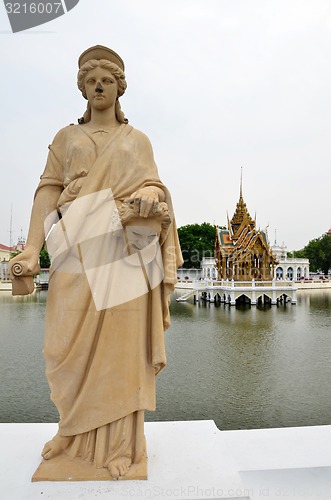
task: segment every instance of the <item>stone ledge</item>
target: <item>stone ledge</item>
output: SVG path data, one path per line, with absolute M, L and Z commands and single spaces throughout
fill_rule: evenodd
M 309 479 L 304 486 L 308 495 L 308 487 L 319 477 L 324 496 L 331 495 L 331 456 L 329 444 L 331 440 L 331 426 L 233 431 L 219 431 L 213 421 L 190 421 L 186 422 L 150 422 L 145 424 L 148 453 L 148 481 L 137 481 L 46 482 L 31 483 L 31 478 L 40 461 L 40 449 L 57 431 L 57 424 L 0 424 L 1 446 L 0 450 L 1 490 L 1 500 L 33 500 L 45 498 L 52 500 L 85 500 L 100 499 L 115 500 L 139 498 L 186 500 L 247 499 L 251 500 L 280 498 L 280 488 L 285 480 L 287 500 L 300 499 L 297 495 L 300 490 L 302 474 Z M 320 492 L 315 487 L 316 497 L 321 500 Z M 309 496 L 309 500 L 314 500 L 315 496 Z

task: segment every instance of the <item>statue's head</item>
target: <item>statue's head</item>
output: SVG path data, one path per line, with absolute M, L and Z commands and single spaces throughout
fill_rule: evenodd
M 116 80 L 117 86 L 117 97 L 115 109 L 117 120 L 122 123 L 127 123 L 128 121 L 121 110 L 118 98 L 123 95 L 127 87 L 124 71 L 124 62 L 116 52 L 104 46 L 97 45 L 89 48 L 83 52 L 79 58 L 78 63 L 79 69 L 77 79 L 78 88 L 82 93 L 83 97 L 87 100 L 86 87 L 85 83 L 90 72 L 98 67 L 105 69 L 111 73 Z M 79 123 L 87 123 L 90 119 L 90 106 L 88 105 L 87 110 L 84 115 L 83 118 L 79 119 Z

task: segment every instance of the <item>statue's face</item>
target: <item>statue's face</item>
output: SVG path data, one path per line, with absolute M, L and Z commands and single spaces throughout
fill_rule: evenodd
M 116 79 L 109 70 L 100 67 L 96 67 L 88 72 L 85 79 L 85 89 L 87 98 L 92 108 L 100 110 L 107 109 L 114 105 L 117 97 L 118 87 Z
M 156 245 L 158 241 L 158 234 L 153 228 L 145 226 L 138 226 L 139 222 L 137 225 L 127 225 L 125 229 L 126 239 L 126 249 L 129 255 L 137 252 L 153 244 Z

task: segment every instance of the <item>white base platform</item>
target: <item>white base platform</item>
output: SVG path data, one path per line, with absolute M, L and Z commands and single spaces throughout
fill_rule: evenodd
M 331 497 L 331 426 L 235 431 L 219 431 L 213 421 L 191 421 L 187 422 L 164 422 L 146 423 L 145 429 L 147 441 L 149 479 L 144 481 L 76 482 L 50 482 L 32 483 L 31 478 L 40 461 L 40 452 L 43 446 L 57 431 L 57 424 L 0 424 L 0 500 L 105 500 L 114 500 L 144 498 L 156 500 L 248 499 L 253 500 L 324 500 Z

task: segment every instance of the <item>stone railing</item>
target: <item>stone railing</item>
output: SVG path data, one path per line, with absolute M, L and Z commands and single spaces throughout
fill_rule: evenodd
M 248 281 L 221 280 L 203 280 L 193 281 L 193 287 L 196 289 L 204 289 L 207 287 L 217 287 L 240 288 L 259 288 L 264 287 L 268 288 L 287 287 L 294 287 L 294 282 L 290 280 L 276 280 L 260 281 L 252 280 Z

